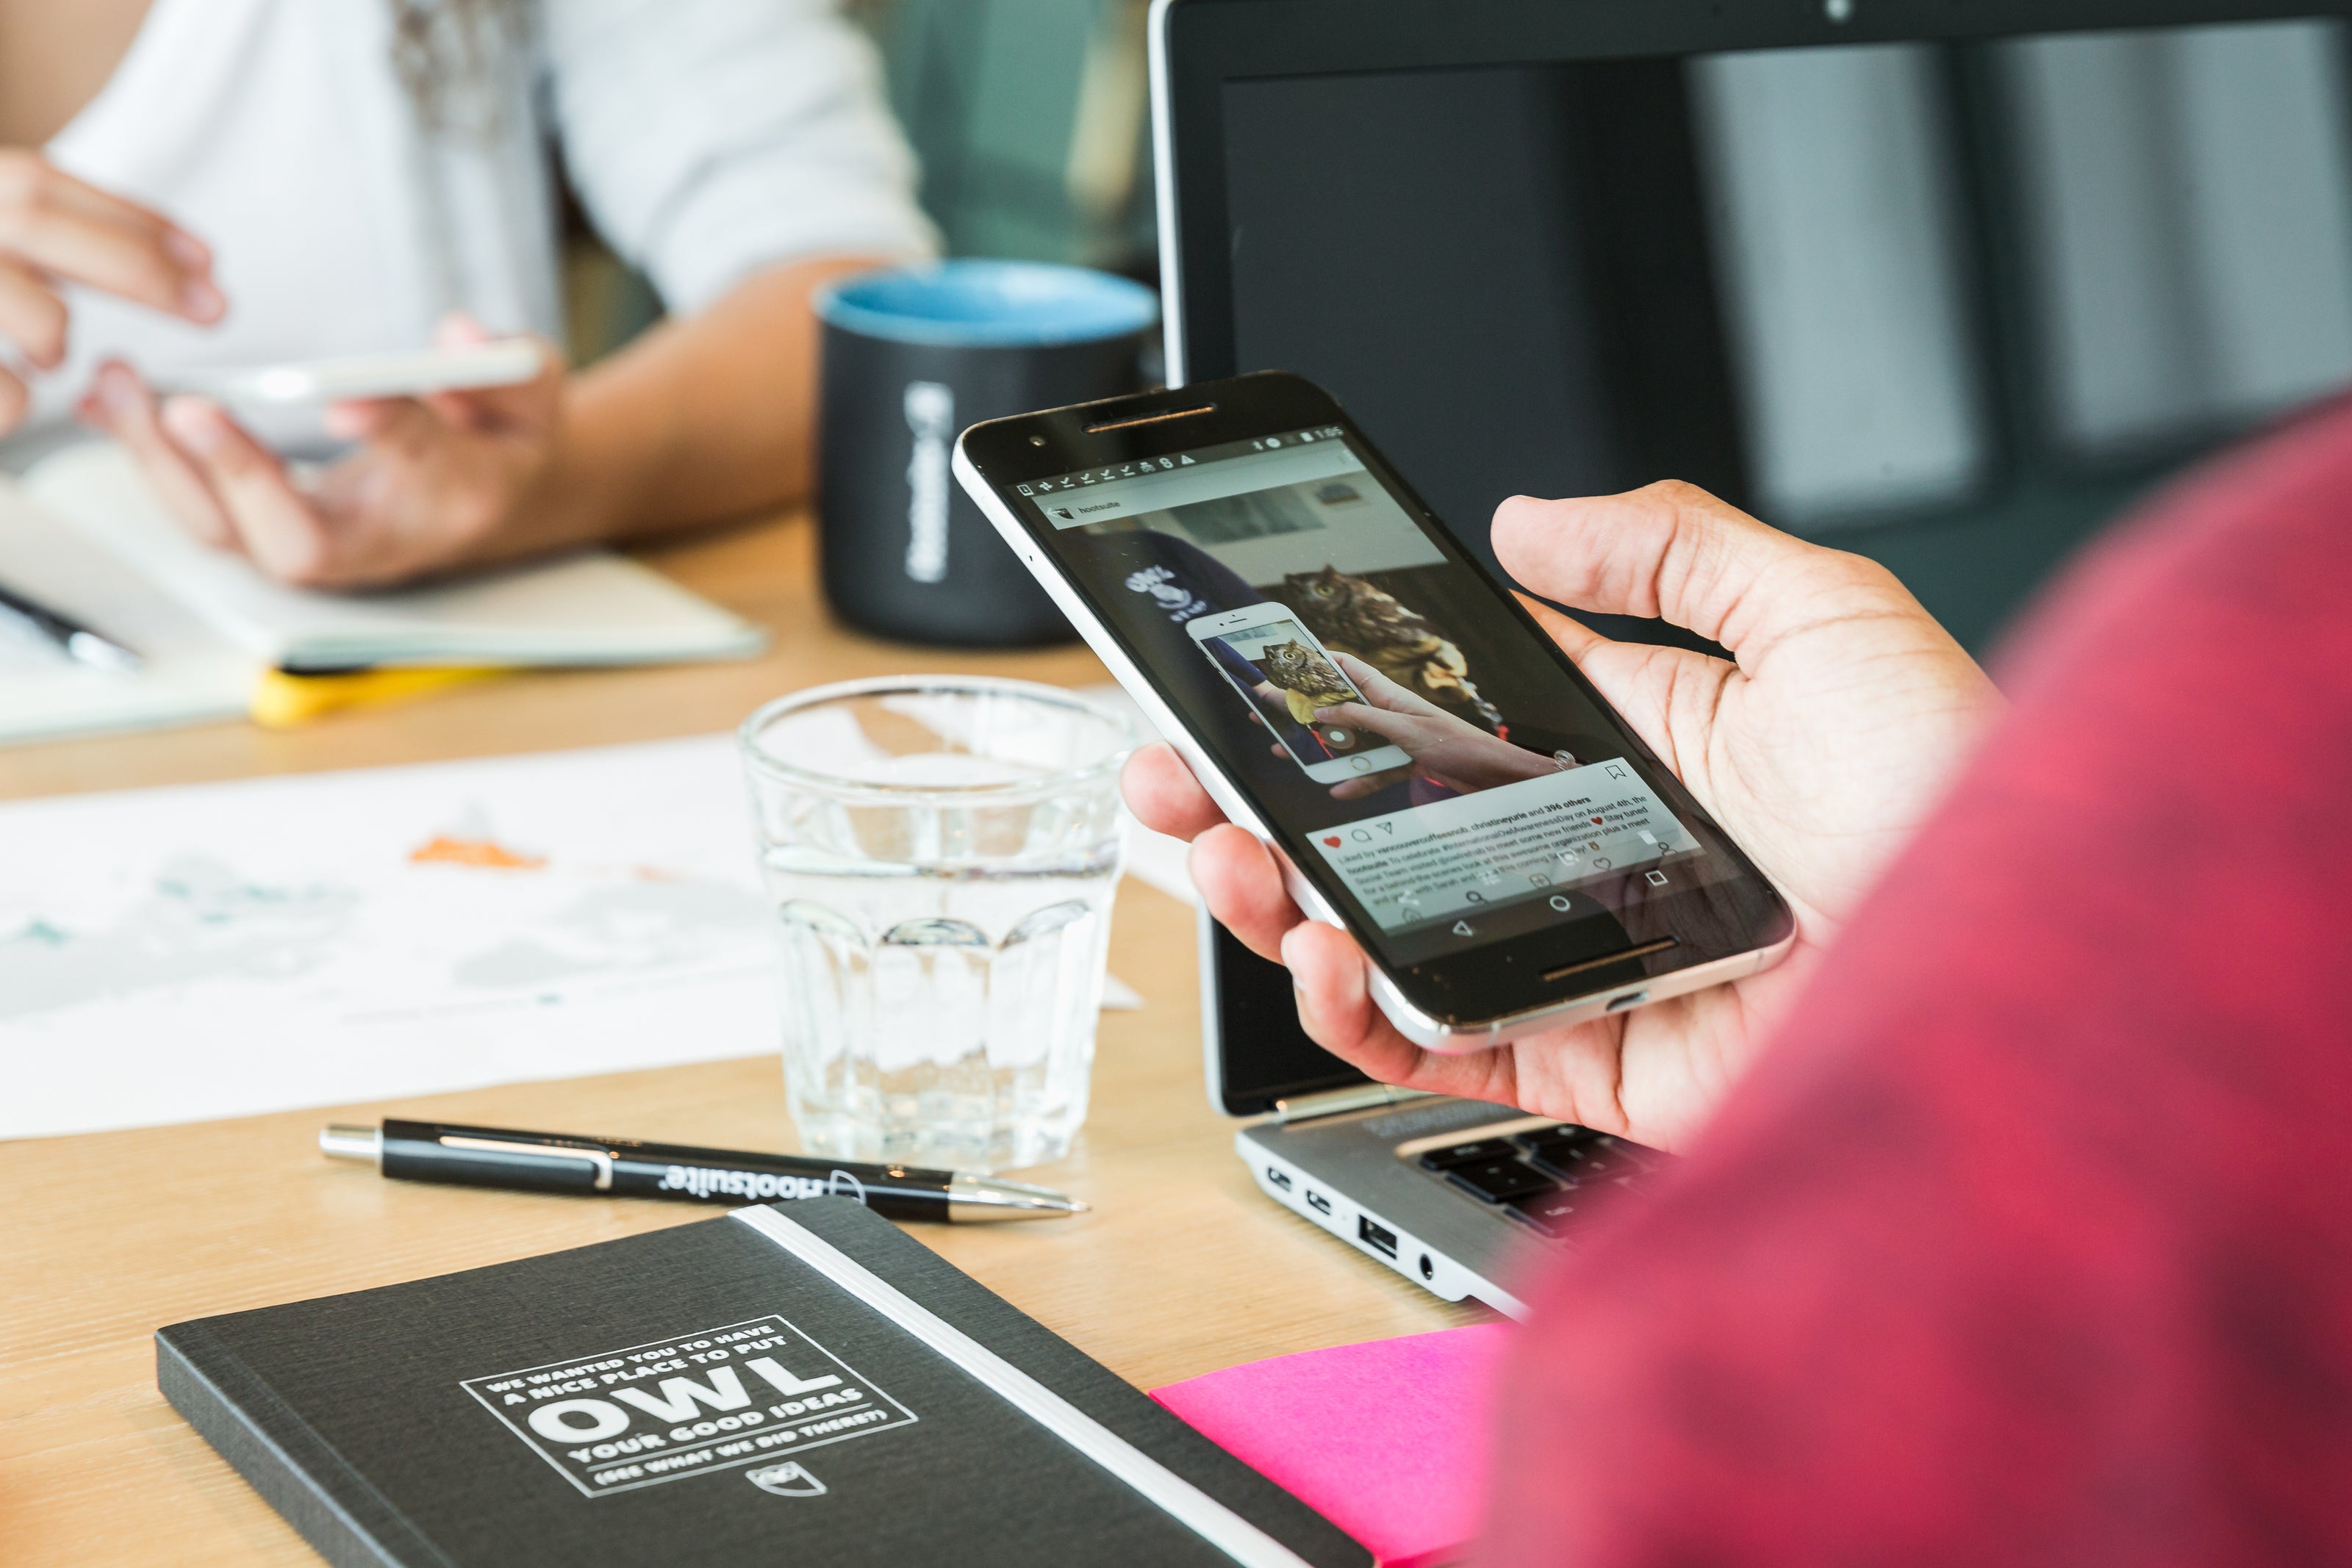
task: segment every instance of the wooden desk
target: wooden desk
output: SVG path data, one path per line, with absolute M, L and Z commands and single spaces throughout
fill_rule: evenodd
M 468 1191 L 394 1183 L 318 1156 L 314 1136 L 330 1112 L 303 1112 L 152 1130 L 0 1144 L 0 1559 L 15 1568 L 55 1563 L 306 1563 L 316 1557 L 164 1404 L 153 1386 L 151 1333 L 172 1321 L 446 1272 L 709 1217 L 688 1206 Z M 1145 1011 L 1103 1015 L 1093 1114 L 1071 1159 L 1037 1175 L 1097 1206 L 1071 1221 L 914 1232 L 968 1271 L 1138 1385 L 1153 1385 L 1252 1358 L 1472 1322 L 1292 1218 L 1256 1193 L 1201 1091 L 1191 911 L 1129 880 L 1117 908 L 1111 965 L 1148 998 Z M 239 725 L 0 752 L 0 798 L 435 759 L 701 733 L 728 728 L 768 696 L 818 682 L 919 668 L 997 673 L 1073 685 L 1104 678 L 1083 649 L 971 656 L 853 637 L 830 624 L 815 589 L 808 529 L 789 520 L 649 553 L 649 559 L 699 591 L 769 625 L 776 645 L 751 664 L 520 676 L 279 735 Z M 749 1147 L 791 1147 L 777 1062 L 763 1058 L 334 1109 L 331 1119 L 368 1122 L 385 1113 Z

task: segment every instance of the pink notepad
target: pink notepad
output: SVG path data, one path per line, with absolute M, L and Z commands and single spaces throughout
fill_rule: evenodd
M 1216 1443 L 1306 1501 L 1370 1550 L 1381 1568 L 1432 1568 L 1460 1555 L 1475 1533 L 1484 1468 L 1488 1389 L 1510 1325 L 1494 1323 L 1293 1354 L 1233 1367 L 1152 1391 L 1151 1397 Z

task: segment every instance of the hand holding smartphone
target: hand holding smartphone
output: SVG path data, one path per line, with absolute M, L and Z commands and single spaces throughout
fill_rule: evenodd
M 194 392 L 231 405 L 279 407 L 429 394 L 439 392 L 478 390 L 529 382 L 541 373 L 545 362 L 540 344 L 529 339 L 509 339 L 491 342 L 184 374 L 160 385 L 159 391 Z
M 1787 949 L 1795 927 L 1786 904 L 1503 588 L 1467 557 L 1328 395 L 1295 376 L 1264 374 L 990 423 L 967 431 L 957 450 L 958 476 L 1001 532 L 1163 729 L 1224 812 L 1274 848 L 1301 908 L 1351 933 L 1374 965 L 1373 995 L 1404 1037 L 1442 1050 L 1489 1045 L 1751 974 Z M 1343 707 L 1381 727 L 1332 722 Z

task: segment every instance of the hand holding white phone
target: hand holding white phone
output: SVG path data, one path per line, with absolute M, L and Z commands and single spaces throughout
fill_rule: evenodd
M 540 374 L 545 363 L 541 348 L 535 340 L 518 338 L 484 343 L 219 371 L 189 372 L 163 381 L 158 391 L 197 393 L 234 406 L 283 407 L 474 390 L 523 383 Z
M 122 362 L 102 363 L 84 401 L 84 415 L 131 449 L 149 482 L 196 538 L 247 556 L 270 576 L 305 588 L 376 588 L 429 571 L 495 560 L 562 539 L 565 515 L 521 519 L 518 507 L 543 504 L 564 398 L 560 360 L 545 342 L 522 338 L 491 341 L 474 322 L 453 318 L 432 350 L 185 374 L 152 386 Z

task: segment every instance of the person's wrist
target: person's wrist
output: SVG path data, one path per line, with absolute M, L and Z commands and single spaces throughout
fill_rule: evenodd
M 504 523 L 494 530 L 489 539 L 506 554 L 541 553 L 606 540 L 625 532 L 629 520 L 627 487 L 622 477 L 600 461 L 593 430 L 584 428 L 572 386 L 566 382 L 545 444 L 534 467 L 521 479 Z

